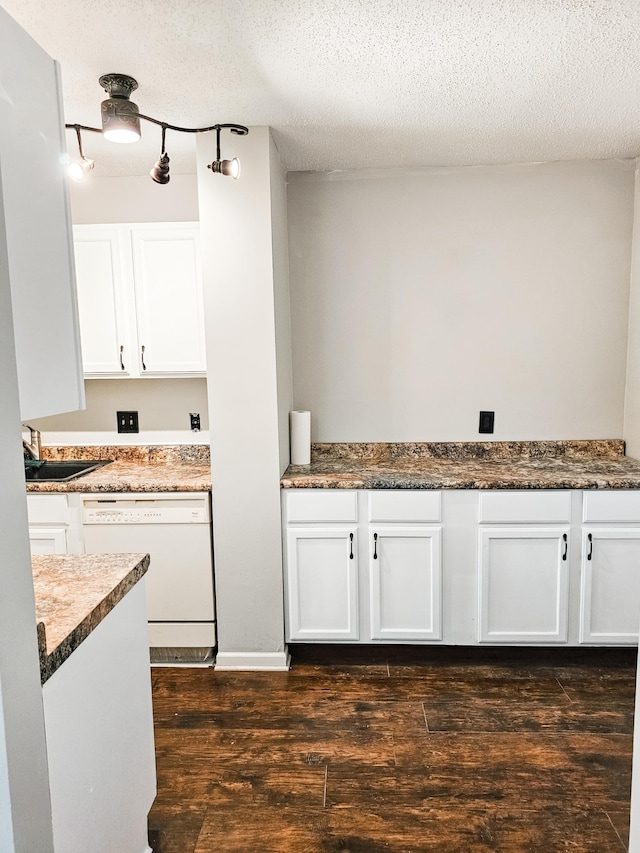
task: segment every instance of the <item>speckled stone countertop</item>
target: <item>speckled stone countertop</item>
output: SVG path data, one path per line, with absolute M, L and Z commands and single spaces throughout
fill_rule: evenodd
M 312 448 L 311 465 L 289 466 L 281 480 L 281 488 L 370 489 L 640 489 L 640 461 L 624 456 L 623 440 L 506 442 L 314 444 Z
M 70 460 L 109 459 L 113 461 L 95 471 L 68 482 L 26 482 L 27 491 L 45 493 L 56 492 L 112 493 L 119 492 L 188 492 L 211 491 L 211 472 L 209 458 L 209 447 L 204 445 L 186 445 L 182 446 L 85 446 L 43 447 L 43 458 L 50 460 Z
M 32 558 L 41 676 L 43 685 L 71 654 L 145 574 L 149 565 L 149 555 L 140 554 L 37 555 Z

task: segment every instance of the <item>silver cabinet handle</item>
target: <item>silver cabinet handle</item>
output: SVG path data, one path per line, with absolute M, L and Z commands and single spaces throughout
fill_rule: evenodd
M 125 366 L 123 361 L 123 357 L 124 347 L 122 344 L 120 347 L 119 355 L 120 359 L 120 366 L 122 371 L 125 371 Z
M 143 344 L 141 347 L 141 362 L 143 371 L 146 371 L 147 368 L 144 359 L 145 347 Z

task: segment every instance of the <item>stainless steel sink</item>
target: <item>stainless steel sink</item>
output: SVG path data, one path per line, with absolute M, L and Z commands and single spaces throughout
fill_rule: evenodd
M 27 460 L 25 464 L 25 477 L 27 482 L 66 482 L 80 477 L 108 464 L 111 460 L 76 460 L 54 461 Z

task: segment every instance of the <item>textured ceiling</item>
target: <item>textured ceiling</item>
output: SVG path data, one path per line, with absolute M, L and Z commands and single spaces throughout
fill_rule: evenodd
M 100 100 L 104 97 L 96 78 L 109 71 L 131 74 L 140 84 L 133 98 L 143 112 L 172 123 L 192 126 L 232 121 L 248 125 L 270 125 L 288 170 L 322 170 L 374 167 L 479 164 L 635 156 L 640 154 L 640 0 L 120 0 L 2 0 L 3 7 L 61 64 L 66 121 L 98 125 Z M 145 174 L 159 154 L 159 130 L 143 123 L 144 141 L 130 147 L 109 145 L 96 136 L 86 138 L 87 155 L 97 157 L 96 174 Z M 194 137 L 168 133 L 167 142 L 173 173 L 195 171 Z M 242 138 L 226 137 L 222 155 L 241 154 Z

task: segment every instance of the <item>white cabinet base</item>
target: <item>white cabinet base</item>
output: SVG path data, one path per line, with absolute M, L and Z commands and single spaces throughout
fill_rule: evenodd
M 282 490 L 285 549 L 285 586 L 288 642 L 336 643 L 558 646 L 637 644 L 640 619 L 640 490 L 441 490 Z M 349 560 L 351 534 L 354 546 L 354 560 Z
M 43 696 L 49 767 L 55 849 L 67 853 L 144 853 L 148 852 L 147 816 L 156 792 L 152 704 L 143 579 L 116 606 L 43 686 Z
M 150 648 L 160 648 L 164 647 L 175 648 L 183 647 L 188 648 L 214 647 L 216 643 L 216 637 L 215 622 L 197 623 L 175 622 L 151 622 L 148 624 L 149 644 Z

